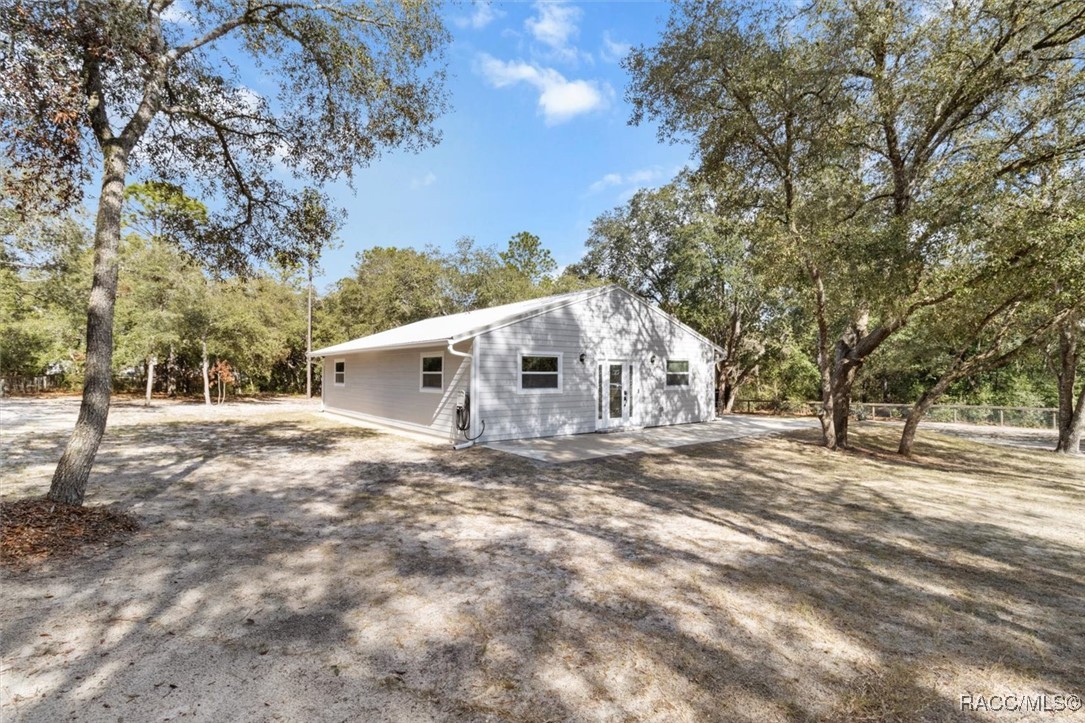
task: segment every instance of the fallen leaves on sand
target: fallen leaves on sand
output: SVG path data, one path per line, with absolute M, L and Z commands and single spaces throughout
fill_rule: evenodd
M 118 542 L 139 529 L 139 523 L 131 515 L 104 507 L 63 505 L 44 498 L 32 498 L 20 500 L 0 502 L 0 563 L 9 568 L 27 569 L 48 559 L 73 556 L 91 545 Z

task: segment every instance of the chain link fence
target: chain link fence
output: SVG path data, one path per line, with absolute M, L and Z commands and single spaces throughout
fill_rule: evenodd
M 1057 429 L 1057 409 L 1045 407 L 1016 407 L 1012 406 L 937 404 L 931 407 L 924 418 L 924 422 L 933 422 L 1012 427 Z M 740 400 L 734 404 L 734 411 L 748 413 L 766 413 L 805 416 L 816 416 L 821 407 L 821 401 Z M 851 411 L 857 418 L 878 421 L 904 421 L 914 405 L 908 404 L 852 402 Z

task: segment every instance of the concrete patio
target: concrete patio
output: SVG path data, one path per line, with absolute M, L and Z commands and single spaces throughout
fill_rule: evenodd
M 658 452 L 665 449 L 708 443 L 743 437 L 765 435 L 818 426 L 817 418 L 790 418 L 749 415 L 730 415 L 710 422 L 649 428 L 621 432 L 586 434 L 496 442 L 484 445 L 493 449 L 548 463 L 567 463 L 617 455 Z

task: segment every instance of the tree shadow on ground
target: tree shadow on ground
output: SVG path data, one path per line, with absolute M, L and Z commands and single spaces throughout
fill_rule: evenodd
M 11 579 L 4 587 L 5 704 L 21 719 L 174 716 L 194 712 L 218 718 L 545 720 L 963 720 L 954 694 L 979 691 L 1072 692 L 1085 676 L 1085 561 L 1080 538 L 1066 533 L 1083 512 L 1072 487 L 1057 484 L 1062 470 L 994 481 L 996 461 L 969 447 L 975 466 L 965 475 L 956 444 L 924 451 L 947 469 L 821 452 L 789 438 L 735 441 L 554 467 L 480 448 L 458 454 L 388 436 L 298 419 L 268 423 L 160 425 L 116 436 L 103 451 L 95 496 L 131 508 L 148 523 L 144 533 L 121 550 Z M 1023 452 L 1007 461 L 1022 470 L 1037 459 Z M 859 441 L 877 448 L 884 439 L 860 431 Z

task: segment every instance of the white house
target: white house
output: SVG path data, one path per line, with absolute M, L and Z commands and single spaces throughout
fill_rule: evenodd
M 724 351 L 667 313 L 615 285 L 419 321 L 313 352 L 311 356 L 323 358 L 323 406 L 326 411 L 429 434 L 456 443 L 526 438 L 705 421 L 714 418 L 714 366 Z

